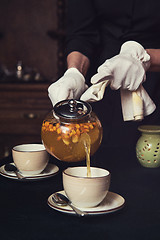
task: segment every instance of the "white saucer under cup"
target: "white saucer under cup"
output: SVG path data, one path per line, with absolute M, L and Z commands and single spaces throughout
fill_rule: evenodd
M 89 216 L 90 215 L 94 215 L 107 214 L 115 212 L 123 208 L 125 203 L 125 199 L 123 197 L 116 193 L 112 192 L 108 192 L 108 193 L 104 200 L 96 207 L 90 208 L 92 207 L 86 208 L 79 208 L 83 211 L 87 212 Z M 53 194 L 51 194 L 48 198 L 48 205 L 53 209 L 60 212 L 67 214 L 75 215 L 75 212 L 68 206 L 61 206 L 57 205 L 53 202 L 52 197 Z M 65 195 L 64 189 L 63 191 L 60 191 L 58 192 Z
M 25 178 L 20 180 L 21 182 L 26 181 L 40 180 L 52 177 L 56 175 L 59 171 L 59 167 L 52 163 L 48 163 L 48 164 L 44 170 L 40 173 L 35 175 L 29 176 L 28 175 L 26 176 L 24 175 Z M 5 165 L 4 165 L 0 167 L 0 175 L 4 176 L 4 177 L 15 180 L 18 180 L 18 178 L 14 172 L 7 172 L 5 169 Z M 13 163 L 12 163 L 13 165 L 15 164 Z

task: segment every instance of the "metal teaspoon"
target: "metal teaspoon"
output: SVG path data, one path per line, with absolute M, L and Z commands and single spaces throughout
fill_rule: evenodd
M 16 166 L 13 165 L 9 163 L 10 164 L 6 164 L 4 168 L 6 171 L 10 172 L 14 172 L 16 175 L 18 179 L 21 179 L 19 180 L 26 178 L 20 174 Z
M 58 205 L 65 206 L 65 205 L 69 205 L 74 211 L 78 216 L 83 216 L 87 215 L 87 213 L 82 211 L 82 210 L 79 209 L 74 206 L 73 205 L 69 199 L 67 197 L 60 193 L 55 193 L 52 195 L 52 199 L 54 202 L 55 203 Z

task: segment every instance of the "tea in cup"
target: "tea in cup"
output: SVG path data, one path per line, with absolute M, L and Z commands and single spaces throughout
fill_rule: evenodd
M 91 175 L 89 178 L 87 175 L 87 167 L 69 167 L 63 171 L 63 184 L 64 190 L 67 196 L 71 201 L 73 204 L 79 207 L 86 208 L 90 207 L 94 207 L 100 204 L 106 196 L 108 192 L 110 184 L 110 172 L 107 170 L 100 168 L 95 167 L 91 167 Z
M 13 161 L 16 166 L 21 173 L 25 176 L 29 176 L 39 174 L 44 170 L 48 163 L 49 159 L 49 155 L 45 148 L 43 144 L 21 144 L 23 145 L 18 145 L 14 147 L 13 147 L 12 151 Z

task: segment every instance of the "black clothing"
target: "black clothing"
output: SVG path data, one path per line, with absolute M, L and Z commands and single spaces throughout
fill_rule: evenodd
M 88 77 L 88 85 L 91 76 L 95 74 L 98 66 L 102 64 L 105 60 L 118 54 L 123 43 L 129 40 L 137 41 L 145 48 L 160 48 L 160 13 L 159 15 L 160 4 L 159 0 L 154 1 L 148 0 L 121 0 L 120 2 L 116 0 L 68 0 L 68 23 L 67 46 L 67 54 L 73 51 L 79 51 L 88 57 L 91 62 L 91 66 Z M 157 107 L 156 111 L 139 123 L 133 122 L 124 122 L 122 117 L 120 97 L 119 91 L 114 91 L 107 87 L 104 98 L 99 102 L 92 104 L 94 110 L 99 116 L 102 122 L 104 129 L 104 141 L 111 145 L 116 142 L 123 145 L 130 144 L 135 144 L 138 137 L 138 133 L 137 126 L 143 124 L 160 124 L 160 73 L 149 73 L 147 75 L 147 80 L 143 85 L 155 103 Z
M 108 58 L 112 57 L 118 53 L 122 44 L 126 41 L 130 40 L 134 40 L 142 44 L 144 48 L 160 48 L 160 30 L 160 16 L 159 12 L 160 6 L 160 0 L 151 1 L 153 0 L 140 0 L 142 1 L 134 0 L 120 0 L 122 1 L 114 0 L 68 0 L 68 24 L 67 47 L 67 53 L 71 52 L 76 50 L 81 52 L 92 60 L 92 57 L 95 57 L 95 50 L 98 46 L 100 48 L 100 52 L 103 57 L 101 57 L 101 64 Z

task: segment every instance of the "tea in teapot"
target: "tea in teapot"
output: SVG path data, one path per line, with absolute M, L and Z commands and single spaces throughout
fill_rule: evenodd
M 87 103 L 79 100 L 65 100 L 60 102 L 55 105 L 53 110 L 49 113 L 43 122 L 42 126 L 41 135 L 43 143 L 47 151 L 52 155 L 61 161 L 74 162 L 85 160 L 86 156 L 90 156 L 86 158 L 88 158 L 96 152 L 99 147 L 101 143 L 102 137 L 102 127 L 100 122 L 97 116 L 92 110 L 91 106 Z

